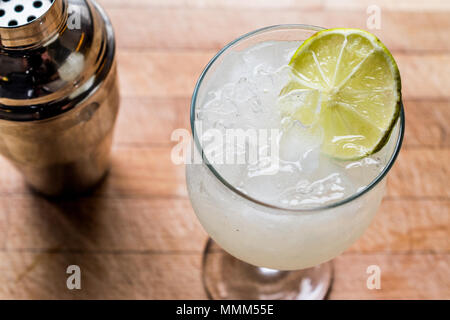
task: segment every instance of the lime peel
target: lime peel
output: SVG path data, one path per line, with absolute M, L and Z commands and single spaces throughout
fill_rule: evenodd
M 315 94 L 310 94 L 311 98 L 306 100 L 301 107 L 294 111 L 290 110 L 290 117 L 312 127 L 320 127 L 323 133 L 322 152 L 332 157 L 344 160 L 358 159 L 372 154 L 380 150 L 387 142 L 400 113 L 401 105 L 401 84 L 400 75 L 396 62 L 387 48 L 372 34 L 364 30 L 348 28 L 336 28 L 321 31 L 304 41 L 294 54 L 289 64 L 293 72 L 293 78 L 280 93 L 281 98 L 295 90 L 310 90 L 320 94 L 320 98 Z M 316 108 L 319 100 L 320 108 Z

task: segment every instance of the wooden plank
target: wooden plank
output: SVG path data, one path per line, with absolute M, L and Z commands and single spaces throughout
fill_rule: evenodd
M 440 197 L 448 199 L 450 196 L 450 190 L 448 187 L 448 183 L 450 175 L 450 168 L 446 160 L 450 159 L 450 149 L 421 150 L 419 149 L 406 149 L 401 151 L 392 170 L 389 174 L 387 182 L 388 186 L 388 197 L 415 197 L 419 198 L 424 197 L 438 198 Z
M 450 132 L 448 129 L 448 125 L 450 122 L 450 101 L 425 101 L 403 100 L 406 119 L 406 127 L 404 141 L 404 148 L 415 147 L 429 147 L 433 148 L 440 147 L 450 147 Z
M 448 1 L 436 0 L 429 0 L 425 1 L 421 0 L 398 0 L 394 1 L 388 0 L 324 0 L 323 6 L 328 9 L 343 9 L 356 10 L 358 9 L 363 10 L 372 5 L 377 5 L 383 10 L 388 10 L 405 11 L 409 12 L 414 11 L 420 12 L 427 11 L 450 11 L 450 4 Z
M 268 0 L 249 0 L 245 1 L 237 0 L 213 0 L 215 1 L 204 0 L 129 0 L 125 3 L 121 0 L 98 0 L 106 9 L 115 8 L 131 7 L 136 8 L 162 8 L 171 7 L 194 8 L 266 8 L 271 9 L 278 8 L 315 10 L 320 9 L 335 9 L 364 10 L 371 5 L 379 5 L 383 10 L 402 11 L 446 11 L 450 10 L 450 3 L 440 0 L 431 0 L 427 1 L 419 0 L 398 0 L 394 1 L 388 0 L 280 0 L 276 1 Z
M 422 204 L 422 201 L 408 202 L 410 201 L 400 201 L 384 200 L 370 225 L 361 238 L 344 253 L 398 252 L 411 252 L 411 247 L 410 230 L 408 220 L 408 214 L 404 208 L 410 209 L 410 214 L 414 215 L 417 210 L 413 204 Z M 440 206 L 439 202 L 433 201 L 435 211 Z
M 123 97 L 115 135 L 115 144 L 129 146 L 138 145 L 151 147 L 156 146 L 169 146 L 175 144 L 170 139 L 172 132 L 179 128 L 184 128 L 190 131 L 189 113 L 190 109 L 190 98 L 143 98 Z M 450 102 L 404 100 L 406 116 L 406 130 L 403 148 L 435 148 L 442 146 L 446 148 L 450 146 L 450 133 L 447 129 L 447 125 L 450 121 Z M 14 169 L 3 163 L 5 169 L 2 173 L 0 181 L 0 190 L 2 185 L 9 186 L 17 183 Z
M 14 193 L 30 193 L 30 190 L 26 186 L 20 174 L 4 157 L 0 156 L 0 170 L 1 174 L 0 181 L 0 194 L 5 193 L 9 194 Z M 6 203 L 2 204 L 2 208 L 4 212 L 8 211 L 9 207 Z
M 187 197 L 187 192 L 185 185 L 185 171 L 183 165 L 176 165 L 171 162 L 171 147 L 139 147 L 117 146 L 113 150 L 111 174 L 95 193 L 95 196 L 110 197 Z M 450 158 L 450 149 L 403 149 L 388 176 L 388 197 L 395 198 L 450 198 L 450 192 L 448 185 L 448 179 L 450 175 L 448 163 L 442 160 Z M 0 158 L 0 170 L 3 174 L 0 184 L 0 194 L 12 195 L 18 193 L 22 194 L 31 192 L 24 185 L 19 173 L 7 163 L 5 159 Z
M 450 234 L 450 200 L 437 203 L 430 201 L 413 202 L 413 201 L 403 204 L 404 212 L 408 214 L 409 227 L 410 231 L 411 246 L 413 250 L 417 251 L 450 252 L 450 242 L 449 238 Z M 414 211 L 412 208 L 416 202 L 417 206 Z
M 8 235 L 8 224 L 9 226 L 8 219 L 8 211 L 9 209 L 8 202 L 4 200 L 0 200 L 0 250 L 5 248 Z
M 118 52 L 118 66 L 119 70 L 120 90 L 123 97 L 140 97 L 187 97 L 192 95 L 197 79 L 206 65 L 213 56 L 215 52 L 188 52 L 184 51 L 176 52 L 159 51 L 155 52 L 141 51 L 131 51 L 123 50 Z
M 170 98 L 191 97 L 197 80 L 205 66 L 214 55 L 214 51 L 145 51 L 123 50 L 118 53 L 121 92 L 124 97 L 147 97 Z M 435 99 L 439 100 L 450 99 L 450 54 L 435 54 L 427 55 L 399 53 L 395 55 L 402 77 L 403 99 Z
M 112 170 L 110 175 L 101 188 L 96 191 L 96 195 L 101 196 L 109 195 L 113 197 L 136 196 L 169 197 L 187 197 L 187 192 L 185 184 L 185 171 L 183 165 L 174 165 L 171 160 L 171 147 L 139 148 L 127 147 L 115 149 L 114 155 L 112 161 Z
M 450 255 L 446 254 L 439 255 L 437 254 L 395 254 L 391 255 L 387 254 L 363 255 L 344 254 L 334 260 L 335 272 L 335 277 L 333 287 L 330 297 L 332 299 L 450 299 L 450 279 L 448 276 L 450 269 Z M 381 290 L 368 290 L 366 284 L 369 274 L 366 273 L 367 267 L 371 265 L 376 265 L 380 267 L 381 271 Z
M 329 28 L 336 27 L 351 27 L 368 29 L 366 7 L 362 10 L 315 10 L 272 8 L 265 9 L 239 8 L 211 8 L 189 9 L 181 7 L 151 9 L 127 7 L 111 8 L 107 11 L 116 29 L 117 41 L 119 48 L 133 48 L 170 49 L 178 51 L 184 49 L 199 50 L 212 49 L 217 50 L 238 37 L 248 32 L 270 25 L 299 23 L 320 26 Z M 391 51 L 436 52 L 448 52 L 450 48 L 447 31 L 450 27 L 450 21 L 446 12 L 419 12 L 382 11 L 380 30 L 369 30 L 379 36 Z M 133 22 L 130 24 L 130 16 Z
M 116 144 L 139 145 L 169 145 L 174 143 L 170 141 L 171 133 L 180 127 L 190 130 L 189 114 L 190 110 L 190 97 L 182 98 L 143 98 L 123 97 L 115 138 Z M 427 100 L 423 101 L 411 100 L 403 100 L 406 114 L 406 130 L 403 148 L 436 148 L 441 146 L 446 147 L 450 146 L 450 133 L 447 129 L 447 125 L 450 121 L 450 101 L 441 101 Z
M 172 163 L 170 157 L 171 147 L 160 147 L 156 146 L 151 148 L 131 147 L 117 147 L 113 149 L 111 171 L 106 180 L 95 192 L 95 196 L 110 197 L 186 197 L 187 193 L 185 185 L 185 174 L 184 165 L 177 166 Z M 30 194 L 31 190 L 27 188 L 19 172 L 8 163 L 6 159 L 0 157 L 0 171 L 2 174 L 0 181 L 0 194 L 12 195 L 17 194 Z
M 422 200 L 418 199 L 398 200 L 391 200 L 384 200 L 373 221 L 362 237 L 346 252 L 357 253 L 391 252 L 400 253 L 411 253 L 419 251 L 425 252 L 450 253 L 450 243 L 448 237 L 450 233 L 450 200 Z
M 118 118 L 115 136 L 115 144 L 154 145 L 168 145 L 172 144 L 170 139 L 173 131 L 182 127 L 189 128 L 185 125 L 189 118 L 190 102 L 190 98 L 138 98 L 129 97 L 122 98 L 120 114 Z
M 8 236 L 5 248 L 10 251 L 37 250 L 54 250 L 60 252 L 82 252 L 86 253 L 107 252 L 202 252 L 207 236 L 197 220 L 188 199 L 115 199 L 93 198 L 76 201 L 51 201 L 35 196 L 11 196 L 7 201 L 12 208 L 7 219 L 0 220 L 0 229 L 8 230 Z M 428 200 L 385 200 L 365 234 L 347 251 L 361 253 L 388 252 L 404 253 L 418 251 L 445 253 L 450 251 L 448 237 L 449 233 L 450 201 Z M 0 203 L 7 202 L 3 196 Z
M 271 0 L 249 0 L 245 1 L 237 0 L 168 0 L 129 0 L 125 3 L 121 0 L 99 0 L 103 7 L 107 9 L 116 8 L 148 8 L 155 9 L 179 7 L 186 9 L 199 8 L 267 8 L 271 9 L 276 8 L 319 9 L 323 8 L 323 0 L 280 0 L 275 2 Z
M 35 196 L 13 196 L 6 200 L 13 209 L 9 214 L 8 237 L 6 248 L 11 251 L 30 250 L 44 250 L 71 251 L 87 253 L 106 252 L 194 252 L 201 253 L 205 243 L 206 235 L 196 218 L 188 199 L 114 199 L 96 198 L 68 201 L 49 201 L 43 198 Z M 4 197 L 0 203 L 5 202 Z
M 184 184 L 184 167 L 173 165 L 170 159 L 171 148 L 138 148 L 118 147 L 113 158 L 113 169 L 103 188 L 97 191 L 97 195 L 120 196 L 132 195 L 149 196 L 187 196 Z M 394 197 L 450 197 L 450 191 L 447 187 L 449 174 L 449 170 L 446 162 L 440 160 L 449 158 L 450 149 L 409 150 L 405 149 L 401 152 L 397 162 L 389 176 L 388 183 L 388 195 Z
M 206 298 L 201 281 L 200 254 L 187 255 L 183 254 L 97 254 L 17 253 L 1 252 L 0 257 L 0 298 L 27 299 L 170 299 L 202 299 Z M 371 255 L 345 254 L 334 260 L 335 269 L 334 282 L 330 297 L 332 299 L 450 299 L 450 285 L 448 276 L 450 259 L 449 255 L 425 254 L 400 255 L 378 254 Z M 82 290 L 69 291 L 66 287 L 66 267 L 72 264 L 80 265 L 82 272 Z M 367 277 L 366 268 L 371 265 L 378 265 L 381 269 L 381 290 L 369 290 L 366 286 Z
M 48 253 L 36 253 L 24 252 L 20 253 L 0 252 L 0 299 L 183 299 L 202 299 L 206 298 L 201 281 L 200 265 L 201 261 L 201 254 L 118 254 Z M 67 275 L 66 270 L 68 266 L 74 264 L 80 266 L 82 277 L 82 290 L 68 290 L 66 286 Z
M 450 99 L 450 55 L 432 54 L 434 55 L 404 55 L 397 54 L 395 57 L 401 74 L 402 84 L 402 94 L 404 99 L 421 99 L 425 98 L 438 99 Z

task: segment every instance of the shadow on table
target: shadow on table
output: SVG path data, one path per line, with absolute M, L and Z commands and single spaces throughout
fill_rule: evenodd
M 107 177 L 92 195 L 75 198 L 46 198 L 36 193 L 22 201 L 27 203 L 17 204 L 25 210 L 26 221 L 22 221 L 21 231 L 29 235 L 18 235 L 21 239 L 25 238 L 24 245 L 19 241 L 20 252 L 29 253 L 25 269 L 21 264 L 16 281 L 18 287 L 28 291 L 26 298 L 59 299 L 89 298 L 94 299 L 114 297 L 115 286 L 112 268 L 120 262 L 120 257 L 114 249 L 120 246 L 120 240 L 114 236 L 121 234 L 118 223 L 110 223 L 113 218 L 109 202 L 112 200 L 101 196 L 108 183 Z M 78 265 L 81 270 L 81 290 L 68 290 L 66 283 L 70 275 L 65 272 L 70 265 Z M 39 281 L 39 288 L 32 287 Z

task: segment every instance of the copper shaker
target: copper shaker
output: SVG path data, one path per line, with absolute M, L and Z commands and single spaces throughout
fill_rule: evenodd
M 9 0 L 0 2 L 0 154 L 11 162 L 23 175 L 27 183 L 36 190 L 47 195 L 76 194 L 85 192 L 97 184 L 107 172 L 114 126 L 119 106 L 119 93 L 117 84 L 114 35 L 111 23 L 105 13 L 94 0 Z

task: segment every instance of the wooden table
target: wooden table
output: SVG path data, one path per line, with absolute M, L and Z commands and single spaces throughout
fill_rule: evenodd
M 375 1 L 371 0 L 322 1 L 302 0 L 127 0 L 101 0 L 113 21 L 117 34 L 122 103 L 115 139 L 112 171 L 105 184 L 94 195 L 75 201 L 50 201 L 31 194 L 16 171 L 5 160 L 0 160 L 0 298 L 51 299 L 57 298 L 206 299 L 201 280 L 200 256 L 207 237 L 197 221 L 187 197 L 183 166 L 176 166 L 170 161 L 171 133 L 175 128 L 188 128 L 189 101 L 196 80 L 204 66 L 218 49 L 241 34 L 263 26 L 284 23 L 301 23 L 332 27 L 342 26 L 366 28 L 367 6 L 376 2 L 381 8 L 381 30 L 373 30 L 393 52 L 401 70 L 407 125 L 404 147 L 389 177 L 387 195 L 372 225 L 358 242 L 335 260 L 335 280 L 331 299 L 357 299 L 410 298 L 415 299 L 450 298 L 449 212 L 450 204 L 450 130 L 450 1 L 428 0 Z M 80 265 L 82 273 L 82 289 L 70 291 L 66 288 L 66 267 L 73 264 Z M 366 268 L 374 263 L 382 268 L 381 290 L 368 290 Z

